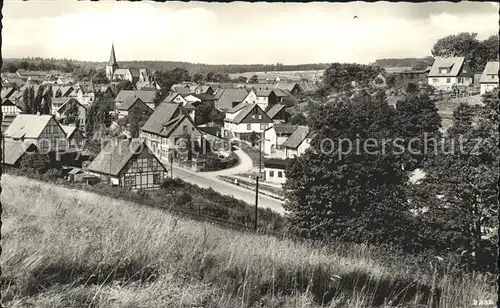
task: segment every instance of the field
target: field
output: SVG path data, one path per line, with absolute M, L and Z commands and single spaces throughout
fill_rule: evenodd
M 235 79 L 239 77 L 239 76 L 243 76 L 249 79 L 254 75 L 257 75 L 259 80 L 264 80 L 269 79 L 270 81 L 275 80 L 277 76 L 282 80 L 288 79 L 296 82 L 300 81 L 300 79 L 304 78 L 308 80 L 319 80 L 323 75 L 324 70 L 309 70 L 307 71 L 280 71 L 258 72 L 250 72 L 230 74 L 230 79 Z
M 159 210 L 142 207 L 93 194 L 36 182 L 25 178 L 3 175 L 2 180 L 3 223 L 2 228 L 2 306 L 9 307 L 204 307 L 228 308 L 243 307 L 319 307 L 322 302 L 329 302 L 328 307 L 388 307 L 391 300 L 400 300 L 417 307 L 470 307 L 473 300 L 489 300 L 494 298 L 494 286 L 486 284 L 479 275 L 465 275 L 455 279 L 446 273 L 435 275 L 424 269 L 419 271 L 376 250 L 362 245 L 333 244 L 327 247 L 218 228 L 210 224 L 179 219 Z

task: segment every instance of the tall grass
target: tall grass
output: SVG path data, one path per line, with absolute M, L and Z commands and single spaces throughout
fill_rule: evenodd
M 222 229 L 212 224 L 179 219 L 157 209 L 145 208 L 82 191 L 77 191 L 12 176 L 2 176 L 3 221 L 2 284 L 3 305 L 10 307 L 201 307 L 231 308 L 238 307 L 375 307 L 421 304 L 425 307 L 469 307 L 474 299 L 493 299 L 494 287 L 487 284 L 481 276 L 464 276 L 460 279 L 444 275 L 438 277 L 430 273 L 408 273 L 403 263 L 388 262 L 362 245 L 325 247 Z

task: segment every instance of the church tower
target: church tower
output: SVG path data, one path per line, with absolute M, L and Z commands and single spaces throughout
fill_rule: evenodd
M 106 76 L 109 80 L 113 80 L 113 75 L 115 71 L 119 67 L 116 61 L 116 58 L 114 48 L 114 44 L 112 44 L 111 52 L 109 61 L 106 67 Z

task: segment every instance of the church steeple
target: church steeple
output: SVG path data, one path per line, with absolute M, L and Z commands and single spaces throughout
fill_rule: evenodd
M 112 43 L 111 53 L 110 56 L 109 61 L 106 67 L 106 76 L 109 80 L 113 80 L 113 77 L 114 73 L 119 67 L 116 61 L 116 58 L 114 48 L 114 43 Z
M 114 48 L 114 43 L 112 43 L 112 45 L 110 57 L 108 64 L 109 65 L 117 65 L 115 53 Z

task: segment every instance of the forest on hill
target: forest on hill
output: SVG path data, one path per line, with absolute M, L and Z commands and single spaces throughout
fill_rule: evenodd
M 133 68 L 147 68 L 160 71 L 172 70 L 175 68 L 187 69 L 190 73 L 198 73 L 205 74 L 209 72 L 217 72 L 233 74 L 237 73 L 254 72 L 281 71 L 321 70 L 326 68 L 330 65 L 326 63 L 310 64 L 286 65 L 281 63 L 273 64 L 208 64 L 172 61 L 119 61 L 118 64 L 124 68 L 128 67 Z M 9 67 L 16 67 L 30 69 L 30 65 L 40 67 L 40 66 L 71 67 L 78 66 L 87 69 L 104 68 L 107 62 L 81 61 L 69 59 L 44 58 L 36 57 L 29 58 L 8 58 L 4 59 L 4 64 L 2 71 L 9 71 Z

